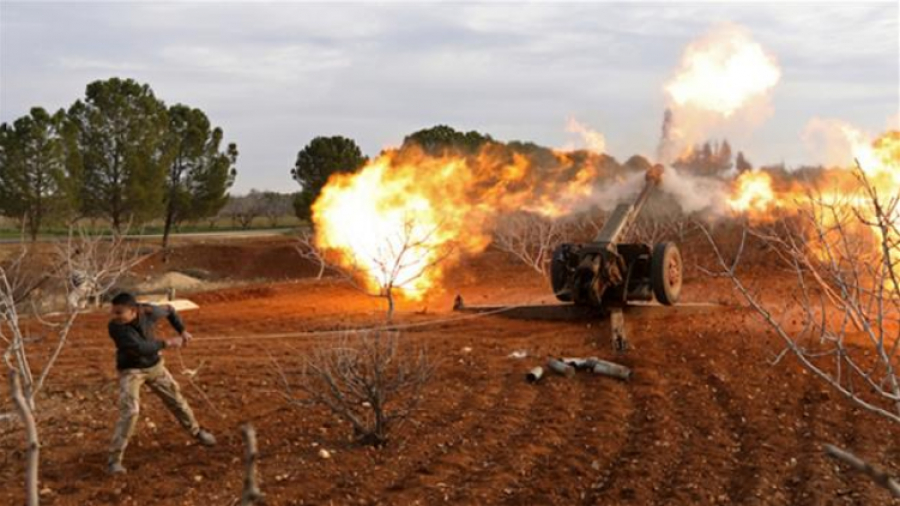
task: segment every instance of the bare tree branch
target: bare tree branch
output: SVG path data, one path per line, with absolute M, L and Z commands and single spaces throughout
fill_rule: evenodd
M 900 341 L 897 324 L 900 313 L 900 293 L 897 286 L 900 235 L 894 222 L 897 212 L 898 198 L 882 203 L 876 190 L 858 166 L 856 176 L 860 184 L 860 194 L 826 198 L 811 191 L 793 216 L 786 216 L 763 228 L 744 225 L 738 254 L 733 261 L 727 260 L 706 227 L 701 227 L 720 265 L 713 274 L 730 279 L 743 298 L 784 343 L 786 348 L 803 366 L 860 407 L 900 424 L 900 387 L 894 362 Z M 787 327 L 775 314 L 779 310 L 785 317 L 792 308 L 770 304 L 747 287 L 736 273 L 740 255 L 748 236 L 760 242 L 777 255 L 794 277 L 798 291 L 797 304 L 803 324 L 799 329 Z
M 413 414 L 421 398 L 421 390 L 433 375 L 434 365 L 429 359 L 424 348 L 401 344 L 399 333 L 378 330 L 361 332 L 348 332 L 335 343 L 317 348 L 309 358 L 304 358 L 300 379 L 295 387 L 305 394 L 305 398 L 294 397 L 293 388 L 285 371 L 275 361 L 275 366 L 287 395 L 292 401 L 305 406 L 311 403 L 326 406 L 332 413 L 352 426 L 355 437 L 360 443 L 379 446 L 387 443 L 390 432 Z
M 26 462 L 26 497 L 29 505 L 37 504 L 38 496 L 39 456 L 40 441 L 37 421 L 38 406 L 36 401 L 65 345 L 75 321 L 83 309 L 82 301 L 93 294 L 100 298 L 137 260 L 137 256 L 129 253 L 130 249 L 121 236 L 106 237 L 99 235 L 93 236 L 82 229 L 76 233 L 71 231 L 67 242 L 58 248 L 58 261 L 48 274 L 40 275 L 37 283 L 32 281 L 34 272 L 46 272 L 46 267 L 37 263 L 38 257 L 29 253 L 29 246 L 23 245 L 21 253 L 11 261 L 0 264 L 0 335 L 5 346 L 3 357 L 9 372 L 10 394 L 19 419 L 25 428 L 27 439 Z M 47 348 L 33 345 L 43 343 L 53 338 L 52 345 L 40 368 L 33 370 L 28 349 L 33 346 L 39 353 Z M 51 309 L 35 301 L 38 297 L 53 302 L 53 295 L 59 295 L 65 310 L 61 313 L 50 313 Z M 22 310 L 29 307 L 34 313 L 32 321 L 24 326 Z M 79 290 L 84 286 L 91 286 L 90 290 Z M 55 287 L 47 282 L 57 280 Z M 24 265 L 31 260 L 35 265 Z M 36 338 L 28 332 L 36 332 Z
M 825 454 L 847 465 L 856 471 L 868 476 L 877 485 L 886 489 L 896 498 L 900 498 L 900 483 L 896 478 L 877 467 L 861 459 L 849 452 L 829 444 L 825 446 Z

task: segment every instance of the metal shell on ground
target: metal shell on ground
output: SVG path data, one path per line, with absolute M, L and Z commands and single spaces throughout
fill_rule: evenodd
M 575 372 L 575 368 L 569 365 L 564 362 L 554 358 L 550 358 L 547 362 L 547 367 L 554 373 L 568 377 L 574 376 Z
M 629 368 L 619 364 L 602 360 L 597 360 L 593 367 L 593 373 L 613 377 L 624 380 L 630 380 L 633 374 Z
M 526 380 L 530 383 L 535 383 L 541 380 L 543 376 L 544 371 L 543 367 L 538 366 L 530 370 L 526 375 Z

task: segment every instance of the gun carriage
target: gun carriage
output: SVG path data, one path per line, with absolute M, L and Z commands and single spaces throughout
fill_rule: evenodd
M 555 249 L 551 262 L 551 284 L 555 295 L 560 301 L 573 303 L 577 305 L 609 309 L 620 308 L 630 301 L 648 301 L 655 300 L 664 305 L 674 305 L 679 298 L 682 284 L 682 260 L 679 249 L 674 243 L 665 242 L 654 245 L 621 242 L 633 228 L 641 211 L 653 190 L 660 184 L 663 168 L 660 164 L 647 171 L 643 188 L 633 203 L 624 203 L 617 206 L 594 240 L 584 244 L 561 244 Z

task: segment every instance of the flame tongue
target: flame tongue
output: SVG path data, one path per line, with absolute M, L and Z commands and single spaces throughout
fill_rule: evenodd
M 334 178 L 323 190 L 313 209 L 317 232 L 317 246 L 325 250 L 343 251 L 338 260 L 345 267 L 365 272 L 363 279 L 369 289 L 376 293 L 392 284 L 416 299 L 420 297 L 434 281 L 427 266 L 456 246 L 454 238 L 447 235 L 447 231 L 452 230 L 460 224 L 460 213 L 445 212 L 438 216 L 439 211 L 425 195 L 434 188 L 427 188 L 425 181 L 417 187 L 412 185 L 413 180 L 403 174 L 410 169 L 401 167 L 394 173 L 388 159 L 378 159 L 356 175 L 344 175 Z M 458 168 L 454 163 L 449 163 L 439 168 L 439 175 L 452 186 Z M 482 247 L 477 237 L 471 237 L 460 246 L 469 249 Z
M 778 204 L 772 185 L 772 178 L 767 172 L 745 172 L 735 181 L 734 194 L 727 199 L 728 206 L 734 211 L 740 213 L 750 212 L 765 213 L 772 207 Z
M 359 173 L 333 176 L 313 206 L 317 245 L 344 267 L 359 273 L 370 292 L 378 293 L 388 287 L 415 301 L 439 286 L 446 266 L 461 254 L 482 252 L 491 242 L 491 227 L 499 214 L 527 210 L 547 216 L 556 216 L 570 211 L 591 196 L 602 160 L 599 155 L 587 153 L 578 161 L 570 154 L 548 152 L 553 163 L 536 164 L 530 159 L 503 146 L 489 144 L 472 156 L 448 154 L 433 157 L 416 148 L 389 151 L 370 162 Z
M 865 199 L 857 194 L 859 186 L 850 169 L 851 163 L 844 167 L 824 171 L 810 188 L 784 182 L 779 189 L 771 174 L 760 171 L 742 173 L 732 186 L 732 191 L 727 200 L 729 208 L 734 212 L 747 214 L 751 219 L 766 219 L 768 213 L 776 209 L 790 210 L 797 208 L 797 203 L 809 199 L 809 191 L 815 191 L 817 197 L 827 204 L 849 204 L 855 207 L 865 208 Z M 845 158 L 858 160 L 860 168 L 886 204 L 888 199 L 900 196 L 900 130 L 886 133 L 874 141 L 869 141 L 863 133 L 847 125 L 842 125 L 841 131 L 852 151 Z
M 748 172 L 741 175 L 735 183 L 728 204 L 733 211 L 747 216 L 754 221 L 769 221 L 776 210 L 781 214 L 792 214 L 804 209 L 806 218 L 816 220 L 819 230 L 808 230 L 809 240 L 807 246 L 816 258 L 833 260 L 833 252 L 849 244 L 859 251 L 852 253 L 859 259 L 880 255 L 882 232 L 876 225 L 875 212 L 870 197 L 862 193 L 859 182 L 849 168 L 838 168 L 823 171 L 812 186 L 803 187 L 785 182 L 778 187 L 770 174 L 763 172 Z M 891 214 L 886 217 L 896 224 L 900 210 L 891 202 L 900 196 L 900 132 L 894 131 L 885 134 L 873 142 L 866 142 L 864 134 L 846 125 L 842 131 L 852 149 L 852 157 L 858 161 L 861 170 L 878 195 L 883 211 Z M 894 259 L 900 257 L 896 245 L 888 254 Z

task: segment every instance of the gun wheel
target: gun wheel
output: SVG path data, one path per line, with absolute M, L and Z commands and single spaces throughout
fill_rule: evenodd
M 673 305 L 679 300 L 683 279 L 683 265 L 679 249 L 673 242 L 659 243 L 654 248 L 651 263 L 651 283 L 654 295 L 659 303 L 666 305 Z
M 571 268 L 570 265 L 570 257 L 572 254 L 572 245 L 568 244 L 561 244 L 555 250 L 552 257 L 550 268 L 551 286 L 558 300 L 565 302 L 571 302 L 573 299 L 571 288 L 568 286 Z

